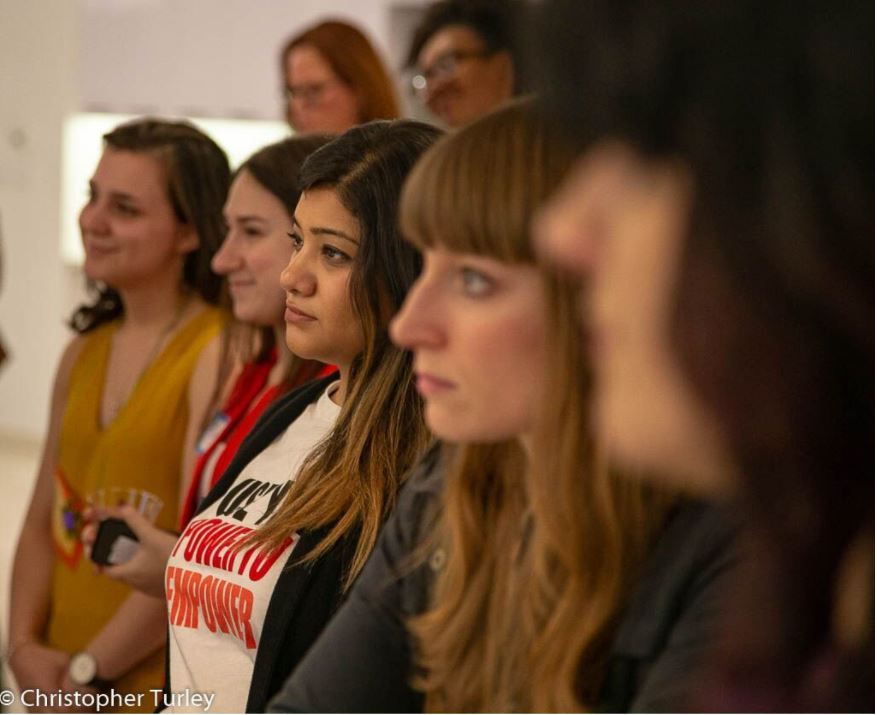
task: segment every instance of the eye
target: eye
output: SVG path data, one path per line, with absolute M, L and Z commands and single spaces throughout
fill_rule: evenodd
M 140 212 L 138 208 L 128 203 L 124 202 L 117 202 L 114 206 L 115 210 L 119 213 L 126 216 L 134 216 L 139 215 Z
M 494 286 L 494 281 L 482 272 L 469 267 L 464 267 L 460 269 L 460 277 L 464 292 L 471 297 L 482 297 L 490 293 Z
M 244 234 L 245 236 L 254 238 L 263 236 L 264 235 L 261 229 L 253 226 L 245 226 L 244 229 Z
M 329 262 L 333 264 L 343 264 L 351 261 L 350 256 L 331 244 L 324 244 L 322 248 L 322 252 Z
M 297 251 L 301 249 L 302 245 L 302 239 L 300 235 L 296 232 L 292 232 L 288 234 L 291 240 L 293 246 L 293 250 L 297 252 Z

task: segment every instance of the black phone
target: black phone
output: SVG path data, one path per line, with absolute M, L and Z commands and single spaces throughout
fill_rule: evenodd
M 127 561 L 134 556 L 140 541 L 124 520 L 113 518 L 108 518 L 100 521 L 91 552 L 91 560 L 98 565 L 118 565 Z

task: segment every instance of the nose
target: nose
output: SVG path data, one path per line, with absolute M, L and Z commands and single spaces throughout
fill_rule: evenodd
M 428 81 L 425 89 L 424 98 L 425 103 L 429 106 L 443 91 L 455 81 L 454 75 L 441 75 L 432 78 Z
M 286 266 L 280 275 L 281 286 L 290 294 L 307 297 L 315 294 L 317 287 L 316 276 L 308 256 L 302 250 L 292 254 Z
M 240 254 L 237 248 L 237 242 L 232 231 L 229 231 L 219 249 L 213 257 L 211 261 L 211 267 L 214 272 L 220 275 L 227 275 L 240 268 L 243 262 Z
M 90 199 L 82 208 L 79 215 L 79 222 L 81 233 L 104 234 L 108 232 L 108 223 L 106 219 L 106 214 L 103 208 L 96 199 Z
M 446 342 L 446 335 L 441 320 L 444 311 L 428 280 L 422 275 L 412 286 L 400 310 L 390 323 L 389 331 L 392 341 L 401 348 L 413 350 L 439 348 Z

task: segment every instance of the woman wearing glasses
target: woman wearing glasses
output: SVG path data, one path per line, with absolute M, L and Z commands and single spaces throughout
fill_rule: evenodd
M 300 134 L 340 134 L 355 125 L 378 119 L 393 119 L 401 116 L 392 80 L 377 52 L 360 30 L 346 23 L 338 21 L 325 21 L 290 39 L 281 53 L 281 68 L 287 105 L 286 118 L 293 129 Z

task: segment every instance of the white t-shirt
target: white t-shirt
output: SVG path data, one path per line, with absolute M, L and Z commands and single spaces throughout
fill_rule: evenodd
M 169 642 L 171 686 L 174 692 L 216 693 L 211 712 L 243 712 L 246 706 L 257 651 L 269 602 L 278 578 L 299 536 L 294 533 L 277 549 L 267 554 L 262 547 L 233 549 L 273 514 L 292 484 L 306 456 L 331 430 L 341 409 L 328 397 L 338 386 L 334 383 L 282 434 L 245 467 L 225 495 L 191 521 L 179 539 L 166 567 L 165 584 L 170 627 Z M 203 713 L 203 706 L 191 710 Z

